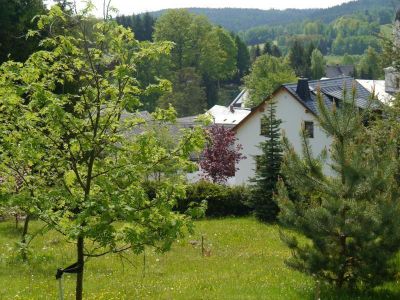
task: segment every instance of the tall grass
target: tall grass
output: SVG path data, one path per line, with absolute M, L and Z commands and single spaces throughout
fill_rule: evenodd
M 162 255 L 147 248 L 145 255 L 136 256 L 131 253 L 127 254 L 128 261 L 114 255 L 89 260 L 86 266 L 84 286 L 84 299 L 91 299 L 311 299 L 315 298 L 315 284 L 312 278 L 292 270 L 285 266 L 284 261 L 291 253 L 279 239 L 279 229 L 277 225 L 264 225 L 251 218 L 225 219 L 206 220 L 196 222 L 196 234 L 177 241 L 169 253 Z M 55 277 L 57 267 L 65 267 L 75 262 L 75 249 L 74 244 L 66 242 L 58 233 L 52 232 L 37 237 L 32 243 L 29 263 L 24 264 L 16 257 L 14 244 L 19 238 L 19 233 L 12 222 L 2 222 L 0 226 L 0 299 L 56 299 L 58 286 Z M 321 299 L 400 299 L 398 285 L 392 284 L 369 295 L 353 295 L 345 292 L 339 293 L 322 286 Z M 74 293 L 75 274 L 64 274 L 65 299 L 73 299 Z M 203 235 L 208 256 L 201 256 L 201 239 Z M 37 221 L 32 223 L 33 230 L 39 229 L 42 225 Z

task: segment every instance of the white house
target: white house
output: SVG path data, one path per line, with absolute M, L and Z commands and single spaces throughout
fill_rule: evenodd
M 282 120 L 281 128 L 296 150 L 300 152 L 302 149 L 300 137 L 300 132 L 303 126 L 309 131 L 311 148 L 314 154 L 318 154 L 325 148 L 329 148 L 331 142 L 331 138 L 327 137 L 318 124 L 316 117 L 318 113 L 317 107 L 316 90 L 319 88 L 324 99 L 326 105 L 330 106 L 334 101 L 338 106 L 342 100 L 344 87 L 350 92 L 354 83 L 357 91 L 356 102 L 359 107 L 366 107 L 371 96 L 371 93 L 351 77 L 342 77 L 338 78 L 310 81 L 300 78 L 297 84 L 285 84 L 275 91 L 272 96 L 253 109 L 241 122 L 233 127 L 236 134 L 237 140 L 243 147 L 243 153 L 247 158 L 239 162 L 235 176 L 228 182 L 231 184 L 244 184 L 249 183 L 250 178 L 254 177 L 256 168 L 255 157 L 261 154 L 261 150 L 257 146 L 266 139 L 261 133 L 261 120 L 271 102 L 275 102 L 277 118 Z
M 385 69 L 385 80 L 356 80 L 351 77 L 341 75 L 340 77 L 309 81 L 305 79 L 299 79 L 298 83 L 284 84 L 274 92 L 270 98 L 264 101 L 258 106 L 249 110 L 245 108 L 245 103 L 248 98 L 248 92 L 244 89 L 228 107 L 216 106 L 209 110 L 216 124 L 231 127 L 235 131 L 238 143 L 243 146 L 242 153 L 247 157 L 238 163 L 235 176 L 229 179 L 228 184 L 248 184 L 255 174 L 256 164 L 254 158 L 262 153 L 258 145 L 267 138 L 261 134 L 261 121 L 271 102 L 275 102 L 277 118 L 282 120 L 281 129 L 299 154 L 302 150 L 300 135 L 301 128 L 309 130 L 310 144 L 314 155 L 318 155 L 323 149 L 329 149 L 332 141 L 320 128 L 316 117 L 318 113 L 316 91 L 319 89 L 327 106 L 334 104 L 340 106 L 345 88 L 350 94 L 354 85 L 356 89 L 356 105 L 362 109 L 368 105 L 373 93 L 382 103 L 387 104 L 393 99 L 393 95 L 400 92 L 400 73 L 392 66 Z M 400 9 L 397 13 L 394 29 L 395 45 L 400 48 Z M 192 180 L 197 180 L 199 173 L 190 175 Z
M 388 93 L 386 90 L 386 81 L 384 80 L 370 80 L 356 79 L 358 83 L 359 83 L 365 88 L 372 94 L 373 93 L 375 97 L 383 103 L 385 104 L 389 104 L 389 106 L 391 102 L 394 98 L 393 94 Z

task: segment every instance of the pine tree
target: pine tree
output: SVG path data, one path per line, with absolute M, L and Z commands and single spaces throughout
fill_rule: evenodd
M 256 45 L 251 47 L 250 52 L 251 63 L 252 62 L 254 62 L 261 54 L 261 50 L 259 45 L 258 44 Z
M 297 194 L 301 196 L 301 200 L 293 201 L 283 183 L 279 181 L 277 199 L 280 210 L 279 220 L 286 226 L 295 230 L 307 238 L 311 243 L 301 243 L 294 237 L 284 236 L 284 240 L 294 253 L 287 262 L 292 268 L 314 276 L 339 288 L 371 288 L 393 278 L 396 272 L 392 263 L 400 248 L 400 206 L 398 185 L 395 181 L 398 157 L 396 146 L 389 143 L 376 143 L 370 128 L 363 126 L 363 122 L 371 113 L 367 110 L 360 110 L 356 105 L 356 94 L 354 90 L 351 97 L 344 96 L 339 106 L 327 107 L 321 96 L 318 96 L 319 115 L 317 119 L 320 127 L 333 141 L 329 150 L 317 157 L 312 154 L 308 139 L 303 131 L 303 156 L 298 155 L 288 141 L 284 138 L 284 148 L 286 153 L 282 167 L 283 174 Z
M 249 71 L 251 62 L 250 61 L 250 55 L 249 50 L 247 46 L 241 39 L 237 34 L 235 37 L 235 41 L 238 52 L 237 53 L 237 70 L 238 68 L 236 81 L 239 83 L 243 76 L 244 76 L 249 73 L 247 72 Z
M 276 185 L 280 176 L 280 171 L 282 159 L 282 152 L 280 128 L 281 120 L 276 118 L 276 108 L 274 103 L 270 103 L 268 107 L 267 115 L 263 117 L 262 121 L 263 123 L 262 132 L 268 139 L 260 144 L 259 147 L 262 151 L 261 155 L 256 157 L 256 175 L 252 180 L 253 184 L 252 189 L 252 196 L 249 204 L 254 210 L 255 215 L 259 220 L 266 221 L 275 221 L 278 213 L 278 207 L 273 198 L 276 190 Z
M 155 19 L 147 12 L 143 15 L 142 19 L 143 31 L 143 40 L 152 41 L 152 37 L 154 30 Z
M 274 44 L 273 44 L 271 48 L 271 55 L 277 57 L 281 57 L 282 55 L 282 54 L 278 46 Z
M 271 45 L 269 41 L 266 41 L 263 48 L 262 53 L 263 54 L 273 55 L 272 54 L 272 52 Z

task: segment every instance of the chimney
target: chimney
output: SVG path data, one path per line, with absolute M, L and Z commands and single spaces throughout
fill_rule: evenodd
M 308 80 L 307 78 L 299 78 L 296 90 L 297 95 L 304 101 L 306 101 L 310 99 L 310 91 L 309 87 Z

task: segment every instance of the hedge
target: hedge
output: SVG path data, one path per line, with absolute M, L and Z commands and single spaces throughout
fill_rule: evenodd
M 206 217 L 242 216 L 248 215 L 252 210 L 244 203 L 248 202 L 248 198 L 250 194 L 247 187 L 243 186 L 228 186 L 217 184 L 202 180 L 198 182 L 188 184 L 186 191 L 186 197 L 183 199 L 178 199 L 175 210 L 185 214 L 189 209 L 201 205 L 205 200 L 207 203 L 207 208 L 205 214 Z M 151 198 L 155 197 L 157 184 L 155 181 L 146 183 L 147 194 Z

